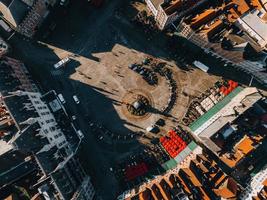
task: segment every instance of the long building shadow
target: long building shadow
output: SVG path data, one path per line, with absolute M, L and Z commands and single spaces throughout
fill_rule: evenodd
M 53 11 L 49 17 L 47 24 L 47 28 L 49 28 L 49 24 L 56 23 L 56 27 L 46 39 L 38 35 L 37 40 L 67 51 L 73 54 L 77 54 L 79 55 L 95 61 L 99 61 L 97 57 L 94 56 L 94 54 L 106 52 L 111 52 L 114 46 L 117 44 L 157 57 L 167 60 L 171 60 L 171 53 L 168 49 L 168 46 L 171 42 L 165 34 L 160 33 L 164 41 L 159 42 L 157 37 L 150 39 L 150 33 L 144 34 L 143 28 L 131 22 L 130 19 L 125 17 L 124 15 L 128 10 L 124 13 L 122 12 L 123 8 L 129 8 L 130 0 L 115 0 L 111 1 L 106 1 L 104 6 L 98 9 L 91 7 L 83 1 L 73 3 L 65 10 L 58 9 Z M 183 70 L 187 70 L 185 66 L 183 66 Z M 137 9 L 135 12 L 133 7 L 132 11 L 137 13 Z

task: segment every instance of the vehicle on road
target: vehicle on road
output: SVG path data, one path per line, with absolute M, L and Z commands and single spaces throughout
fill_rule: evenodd
M 63 6 L 67 6 L 69 4 L 69 0 L 60 0 L 60 5 Z
M 84 138 L 84 135 L 81 130 L 78 130 L 77 133 L 80 139 Z
M 54 63 L 54 68 L 57 69 L 58 69 L 63 66 L 67 64 L 69 61 L 70 63 L 70 58 L 68 57 L 66 57 L 60 60 L 60 61 L 55 64 Z
M 75 115 L 72 115 L 72 119 L 73 121 L 77 119 Z
M 62 104 L 65 104 L 66 102 L 62 94 L 58 94 L 58 97 Z
M 205 72 L 208 72 L 209 69 L 210 68 L 201 62 L 199 61 L 194 61 L 193 64 L 195 66 Z
M 74 100 L 76 104 L 79 104 L 80 102 L 77 96 L 75 94 L 73 97 L 73 101 Z

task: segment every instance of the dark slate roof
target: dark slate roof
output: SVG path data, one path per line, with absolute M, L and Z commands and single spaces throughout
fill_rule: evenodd
M 76 188 L 73 186 L 68 176 L 64 170 L 60 170 L 53 174 L 52 173 L 52 177 L 55 183 L 59 189 L 61 193 L 64 197 L 66 199 L 71 199 L 74 193 Z
M 55 146 L 48 151 L 44 151 L 39 153 L 35 155 L 40 165 L 44 171 L 44 172 L 48 174 L 49 173 L 56 169 L 56 168 L 61 161 L 63 161 L 63 159 L 59 156 L 60 157 L 56 157 L 58 150 L 56 146 Z
M 38 123 L 37 122 L 29 126 L 25 129 L 21 131 L 20 135 L 19 135 L 14 142 L 18 149 L 24 152 L 34 152 L 34 153 L 38 152 L 41 148 L 47 144 L 49 144 L 49 140 L 48 142 L 47 138 L 43 138 L 42 136 L 38 135 L 39 133 L 40 127 Z
M 19 126 L 21 130 L 25 128 L 26 125 L 20 123 L 24 122 L 30 118 L 35 118 L 39 117 L 38 113 L 36 112 L 35 108 L 31 107 L 30 109 L 25 108 L 25 104 L 31 104 L 31 102 L 26 94 L 23 96 L 13 96 L 5 99 L 5 102 L 10 111 L 13 116 L 15 121 L 16 121 Z
M 13 71 L 11 67 L 4 62 L 0 62 L 0 90 L 1 92 L 4 96 L 8 94 L 8 92 L 18 90 L 20 85 L 21 85 L 20 81 L 13 76 Z
M 31 160 L 26 161 L 25 159 L 28 155 L 23 153 L 16 150 L 11 150 L 0 157 L 0 187 L 11 182 L 16 180 L 22 176 L 26 174 L 31 172 L 34 168 L 35 170 L 35 165 L 33 161 Z
M 32 117 L 39 117 L 39 116 L 35 110 L 30 110 L 25 108 L 25 103 L 30 103 L 30 101 L 27 96 L 13 96 L 8 98 L 7 99 L 6 97 L 5 102 L 9 110 L 13 116 L 15 121 L 19 124 Z M 13 75 L 13 69 L 8 65 L 4 62 L 0 62 L 0 92 L 1 92 L 3 96 L 5 96 L 9 95 L 9 92 L 12 92 L 23 89 L 21 87 L 21 82 Z M 22 129 L 25 127 L 22 125 L 20 125 L 20 128 Z

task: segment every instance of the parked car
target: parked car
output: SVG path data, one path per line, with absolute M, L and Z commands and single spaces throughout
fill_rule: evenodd
M 84 138 L 84 135 L 81 130 L 78 130 L 77 133 L 80 139 L 81 137 L 81 139 Z
M 80 102 L 77 96 L 75 94 L 73 97 L 73 101 L 74 100 L 76 104 L 79 104 Z
M 72 115 L 72 119 L 73 121 L 77 119 L 75 115 Z
M 58 94 L 58 97 L 61 102 L 61 103 L 65 104 L 66 102 L 62 94 Z

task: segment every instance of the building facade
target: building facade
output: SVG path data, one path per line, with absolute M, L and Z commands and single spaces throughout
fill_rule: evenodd
M 188 13 L 189 13 L 195 9 L 199 6 L 207 1 L 208 0 L 191 1 L 193 0 L 171 0 L 167 1 L 161 0 L 145 0 L 146 3 L 149 9 L 153 14 L 157 23 L 158 27 L 162 30 L 168 27 L 174 22 L 180 19 Z
M 2 20 L 12 29 L 21 34 L 27 37 L 33 37 L 33 36 L 36 32 L 43 21 L 49 13 L 49 6 L 53 6 L 58 1 L 54 0 L 5 0 L 0 2 L 0 11 Z
M 30 78 L 29 74 L 24 65 L 20 61 L 7 57 L 3 57 L 0 62 L 1 77 L 0 86 L 0 101 L 1 105 L 0 114 L 0 140 L 1 146 L 0 157 L 1 163 L 6 163 L 0 170 L 0 190 L 2 189 L 4 193 L 9 186 L 18 182 L 22 182 L 24 177 L 36 171 L 34 176 L 36 180 L 32 184 L 29 188 L 35 188 L 35 191 L 41 195 L 46 199 L 77 199 L 88 200 L 93 199 L 95 192 L 89 177 L 85 172 L 79 162 L 76 153 L 82 140 L 74 129 L 67 132 L 63 131 L 59 121 L 64 117 L 64 111 L 61 107 L 60 101 L 54 96 L 49 93 L 42 95 L 36 86 Z M 14 155 L 18 155 L 15 160 Z

